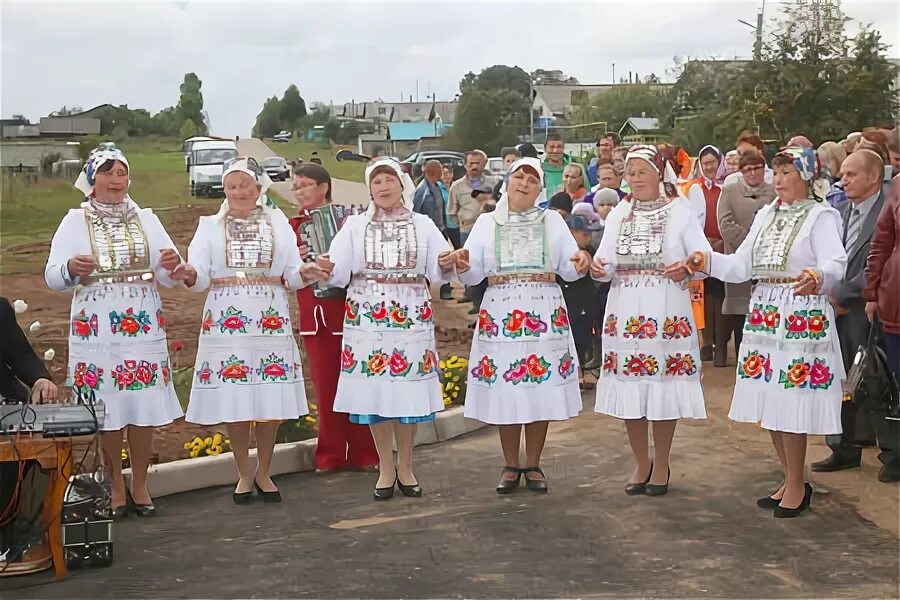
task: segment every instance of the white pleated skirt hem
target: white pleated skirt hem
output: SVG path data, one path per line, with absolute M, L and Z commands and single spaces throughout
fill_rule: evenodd
M 680 381 L 650 382 L 624 382 L 613 376 L 601 376 L 597 384 L 597 397 L 594 412 L 622 419 L 643 419 L 658 421 L 684 419 L 707 419 L 702 388 L 699 379 Z

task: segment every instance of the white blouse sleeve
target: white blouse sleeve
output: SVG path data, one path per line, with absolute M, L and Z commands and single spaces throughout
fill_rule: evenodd
M 567 225 L 560 215 L 554 211 L 548 211 L 545 216 L 550 253 L 551 268 L 564 280 L 568 282 L 576 281 L 585 275 L 578 274 L 571 259 L 578 252 L 579 247 Z
M 282 276 L 289 289 L 293 291 L 306 287 L 310 282 L 303 281 L 300 271 L 302 261 L 296 241 L 296 236 L 286 216 L 280 209 L 273 210 L 274 233 L 278 241 L 279 251 L 284 253 L 285 258 Z
M 733 254 L 727 255 L 716 252 L 709 252 L 708 276 L 730 283 L 742 283 L 749 280 L 752 270 L 752 252 L 754 244 L 769 211 L 769 207 L 765 207 L 757 212 L 749 232 L 742 243 Z
M 819 293 L 825 294 L 830 292 L 832 288 L 844 278 L 848 258 L 841 237 L 841 226 L 838 213 L 833 209 L 828 209 L 820 213 L 813 225 L 814 235 L 809 236 L 815 259 L 815 268 L 820 272 L 822 279 Z
M 368 218 L 364 215 L 357 215 L 349 218 L 343 227 L 337 232 L 330 245 L 328 255 L 334 266 L 328 285 L 332 287 L 344 288 L 349 284 L 352 273 L 353 265 L 356 254 L 353 232 L 360 227 L 357 223 L 363 223 Z M 358 250 L 362 253 L 362 247 Z
M 215 233 L 216 223 L 213 217 L 200 217 L 197 228 L 188 249 L 188 263 L 193 267 L 197 274 L 196 281 L 190 289 L 195 292 L 202 292 L 210 286 L 210 274 L 212 269 L 211 236 Z
M 615 269 L 615 257 L 616 243 L 620 230 L 621 224 L 624 214 L 629 208 L 629 203 L 622 201 L 611 211 L 606 220 L 602 238 L 595 254 L 594 258 L 600 260 L 605 260 L 608 264 L 603 268 L 607 273 L 607 277 L 597 280 L 607 282 L 611 280 Z
M 701 252 L 705 254 L 712 252 L 712 249 L 699 222 L 695 219 L 692 210 L 685 219 L 685 223 L 681 230 L 681 241 L 684 254 L 681 260 L 685 259 L 695 252 Z M 693 278 L 700 279 L 707 277 L 702 273 L 696 273 Z
M 173 288 L 177 283 L 170 278 L 170 272 L 159 266 L 161 250 L 166 249 L 173 250 L 183 259 L 180 253 L 168 234 L 157 216 L 149 209 L 141 209 L 141 223 L 148 238 L 151 263 L 151 270 L 153 271 L 156 282 L 164 287 Z
M 73 208 L 65 215 L 53 236 L 49 255 L 45 270 L 45 280 L 49 288 L 55 291 L 62 291 L 76 284 L 68 274 L 67 264 L 70 259 L 79 254 L 78 250 L 77 241 L 87 235 L 82 211 Z
M 701 230 L 704 228 L 706 219 L 706 201 L 702 189 L 702 183 L 695 183 L 689 188 L 687 196 L 689 203 L 693 210 L 693 212 L 697 219 L 697 223 L 701 226 Z
M 431 219 L 426 216 L 424 220 L 424 227 L 427 238 L 427 261 L 425 267 L 425 274 L 430 283 L 448 283 L 453 276 L 453 271 L 443 272 L 438 263 L 438 259 L 439 255 L 452 249 L 449 243 Z
M 485 263 L 486 250 L 493 239 L 492 230 L 494 223 L 493 218 L 489 213 L 479 216 L 467 238 L 464 248 L 469 251 L 469 268 L 466 272 L 457 274 L 459 279 L 465 286 L 474 286 L 479 284 L 487 275 Z

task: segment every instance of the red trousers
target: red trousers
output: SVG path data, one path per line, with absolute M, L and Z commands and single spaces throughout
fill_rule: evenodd
M 314 335 L 303 336 L 305 346 L 309 362 L 309 369 L 316 392 L 317 398 L 319 429 L 315 459 L 316 469 L 331 470 L 345 467 L 354 468 L 367 468 L 378 464 L 379 459 L 369 427 L 350 423 L 348 414 L 334 412 L 333 408 L 340 371 L 342 344 L 342 336 L 333 334 L 326 330 L 321 330 Z

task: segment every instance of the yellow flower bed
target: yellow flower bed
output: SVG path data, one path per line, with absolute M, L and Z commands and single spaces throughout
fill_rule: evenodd
M 184 444 L 184 449 L 188 451 L 190 458 L 196 458 L 203 452 L 209 456 L 216 456 L 222 453 L 226 446 L 230 445 L 230 440 L 225 438 L 223 434 L 217 432 L 213 436 L 204 438 L 195 437 L 190 441 Z
M 468 363 L 467 359 L 454 355 L 445 360 L 440 360 L 439 365 L 443 401 L 446 408 L 454 404 L 464 404 Z

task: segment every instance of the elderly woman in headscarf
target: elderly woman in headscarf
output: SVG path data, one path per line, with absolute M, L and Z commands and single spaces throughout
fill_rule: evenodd
M 46 284 L 55 291 L 73 290 L 69 339 L 68 383 L 79 397 L 94 396 L 107 405 L 101 441 L 111 478 L 113 517 L 124 518 L 132 508 L 138 516 L 152 516 L 155 510 L 147 488 L 147 471 L 150 459 L 153 428 L 166 425 L 183 415 L 173 387 L 167 347 L 165 319 L 157 286 L 171 287 L 176 284 L 171 275 L 183 260 L 153 210 L 139 207 L 128 195 L 130 168 L 126 156 L 111 143 L 92 152 L 75 186 L 85 195 L 80 208 L 70 209 L 54 234 L 45 273 Z M 121 472 L 122 430 L 126 428 L 132 469 L 131 490 L 127 489 Z
M 511 165 L 508 184 L 494 212 L 478 218 L 464 248 L 455 253 L 457 270 L 463 283 L 474 284 L 487 277 L 488 287 L 482 303 L 470 356 L 465 416 L 498 426 L 505 463 L 496 491 L 500 494 L 512 493 L 519 485 L 524 474 L 527 489 L 540 493 L 549 491 L 546 478 L 539 464 L 550 421 L 561 421 L 577 415 L 582 406 L 577 377 L 578 360 L 566 306 L 556 275 L 571 283 L 586 274 L 590 265 L 590 254 L 580 249 L 562 217 L 556 211 L 540 208 L 540 195 L 544 184 L 541 163 L 534 158 L 521 158 Z M 526 462 L 521 468 L 520 447 L 524 425 Z
M 822 201 L 827 187 L 815 150 L 802 147 L 785 147 L 773 160 L 777 199 L 758 211 L 748 234 L 734 254 L 726 255 L 715 252 L 696 252 L 685 263 L 689 271 L 704 272 L 732 284 L 755 279 L 743 335 L 730 418 L 738 422 L 757 422 L 769 430 L 784 473 L 784 482 L 776 491 L 757 500 L 760 508 L 773 509 L 775 518 L 794 517 L 810 506 L 812 487 L 804 482 L 804 467 L 808 435 L 841 434 L 842 381 L 845 376 L 834 320 L 835 315 L 828 296 L 830 289 L 843 278 L 847 260 L 841 237 L 840 213 Z
M 252 501 L 254 488 L 265 502 L 281 502 L 280 494 L 269 474 L 279 422 L 300 417 L 308 412 L 299 350 L 293 336 L 288 290 L 296 290 L 316 280 L 324 280 L 325 274 L 313 263 L 302 263 L 293 232 L 286 216 L 267 202 L 265 192 L 271 182 L 253 158 L 237 157 L 226 163 L 223 178 L 225 199 L 216 215 L 201 217 L 188 250 L 189 264 L 181 265 L 174 274 L 197 293 L 209 290 L 204 306 L 192 387 L 186 421 L 204 425 L 226 423 L 239 478 L 231 498 L 237 505 Z M 258 464 L 253 466 L 248 455 L 254 423 Z
M 616 206 L 607 218 L 604 236 L 592 263 L 592 276 L 601 281 L 611 281 L 603 327 L 603 364 L 597 386 L 596 412 L 624 420 L 636 464 L 625 488 L 627 495 L 662 495 L 667 493 L 670 473 L 669 456 L 678 418 L 704 419 L 706 414 L 700 379 L 699 348 L 689 293 L 685 287 L 673 281 L 687 279 L 679 263 L 695 251 L 710 251 L 710 246 L 690 205 L 674 188 L 675 175 L 669 162 L 652 146 L 637 145 L 631 148 L 626 159 L 626 178 L 632 190 L 631 196 Z M 650 460 L 648 444 L 648 427 L 653 421 L 654 457 Z
M 364 177 L 372 199 L 365 214 L 350 216 L 333 240 L 328 254 L 316 260 L 330 275 L 329 284 L 334 287 L 349 287 L 346 300 L 341 370 L 333 411 L 349 413 L 351 422 L 370 426 L 379 457 L 379 475 L 374 492 L 375 501 L 393 498 L 395 485 L 406 497 L 422 497 L 422 489 L 413 471 L 413 445 L 417 423 L 433 421 L 434 413 L 444 408 L 439 380 L 430 285 L 446 283 L 453 271 L 454 261 L 449 244 L 431 219 L 413 211 L 414 184 L 394 159 L 378 159 L 368 165 Z M 397 464 L 393 458 L 393 445 L 396 440 Z
M 708 144 L 699 151 L 697 162 L 698 175 L 687 189 L 687 196 L 695 210 L 705 234 L 713 250 L 724 251 L 724 244 L 718 223 L 718 204 L 725 175 L 725 160 L 719 148 Z M 729 331 L 722 313 L 725 291 L 723 283 L 713 278 L 706 278 L 703 282 L 703 300 L 704 314 L 703 343 L 701 347 L 701 360 L 713 360 L 716 367 L 724 367 L 727 363 L 727 347 Z
M 570 197 L 573 204 L 585 201 L 589 193 L 587 188 L 588 182 L 587 171 L 583 165 L 575 162 L 571 162 L 563 169 L 563 180 L 564 190 Z

